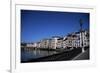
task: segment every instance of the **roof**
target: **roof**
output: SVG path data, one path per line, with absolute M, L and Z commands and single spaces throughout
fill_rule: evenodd
M 63 40 L 63 38 L 59 38 L 58 40 Z
M 52 36 L 52 38 L 61 38 L 61 36 Z

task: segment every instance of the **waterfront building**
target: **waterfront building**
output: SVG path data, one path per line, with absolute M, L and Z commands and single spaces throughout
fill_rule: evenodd
M 61 37 L 57 36 L 53 36 L 51 39 L 51 47 L 52 49 L 56 49 L 57 47 L 57 45 L 58 39 Z
M 51 49 L 52 47 L 52 39 L 49 39 L 49 43 L 48 48 Z
M 75 34 L 74 44 L 75 49 L 76 48 L 80 47 L 80 32 L 75 32 L 74 36 Z
M 76 48 L 82 47 L 82 43 L 83 45 L 83 47 L 89 47 L 89 31 L 85 30 L 81 32 L 77 32 L 71 33 L 63 37 L 59 36 L 53 36 L 52 38 L 48 39 L 46 38 L 41 40 L 41 41 L 34 43 L 27 43 L 26 46 L 28 47 L 41 48 L 45 48 L 50 49 L 48 48 L 55 49 L 59 49 L 57 48 L 62 49 Z
M 62 38 L 58 38 L 57 41 L 57 48 L 60 49 L 58 48 L 62 49 L 63 47 L 63 38 L 61 37 Z
M 64 36 L 63 41 L 63 48 L 67 48 L 68 44 L 67 36 Z
M 89 31 L 82 31 L 82 36 L 79 37 L 83 39 L 81 39 L 80 38 L 80 48 L 82 43 L 81 42 L 83 40 L 83 47 L 89 47 Z
M 74 48 L 83 47 L 81 46 L 82 42 L 81 44 L 82 39 L 83 39 L 83 45 L 84 47 L 88 47 L 89 45 L 89 32 L 85 30 L 85 31 L 82 32 L 82 37 L 81 37 L 81 33 L 79 32 L 77 32 L 71 33 L 64 37 L 63 44 L 63 48 L 72 48 L 70 47 Z M 79 38 L 83 38 L 81 39 Z
M 35 43 L 27 43 L 26 47 L 27 46 L 28 47 L 32 47 L 36 48 L 37 46 L 37 44 Z
M 49 48 L 49 39 L 43 39 L 42 41 L 41 39 L 40 47 L 43 48 Z
M 41 48 L 41 42 L 37 42 L 37 46 L 35 47 L 40 48 Z

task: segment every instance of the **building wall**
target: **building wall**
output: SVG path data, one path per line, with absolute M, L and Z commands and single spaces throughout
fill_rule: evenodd
M 35 47 L 33 48 L 37 47 L 37 44 L 35 43 L 29 43 L 25 46 L 30 47 Z
M 56 38 L 52 38 L 51 43 L 51 48 L 56 49 L 57 48 L 57 44 L 58 40 L 57 39 L 59 38 L 54 37 Z
M 65 36 L 66 38 L 67 39 L 63 41 L 63 48 L 72 47 L 77 47 L 75 48 L 80 47 L 82 47 L 82 41 L 83 43 L 84 48 L 85 47 L 89 46 L 89 32 L 88 31 L 84 31 L 83 33 L 82 31 L 82 36 L 81 38 L 81 33 L 79 32 L 74 34 L 75 36 L 76 37 L 72 37 L 73 34 L 70 34 L 70 36 Z
M 57 48 L 61 48 L 62 50 L 63 46 L 63 39 L 59 39 L 58 41 L 57 39 Z
M 74 47 L 79 48 L 77 47 L 82 47 L 82 42 L 83 42 L 83 46 L 85 47 L 89 46 L 89 32 L 88 31 L 84 31 L 83 33 L 82 31 L 82 37 L 80 32 L 76 32 L 72 33 L 69 35 L 62 37 L 64 38 L 58 37 L 53 37 L 50 39 L 44 39 L 39 42 L 35 43 L 31 43 L 27 44 L 28 47 L 32 47 L 43 48 L 50 48 L 54 49 L 61 48 L 66 48 L 64 49 L 73 47 L 74 49 Z M 82 40 L 83 40 L 83 41 L 82 41 Z

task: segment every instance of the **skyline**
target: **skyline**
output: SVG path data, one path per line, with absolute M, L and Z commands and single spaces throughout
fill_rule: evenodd
M 80 25 L 79 20 L 82 19 L 83 21 L 83 29 L 87 29 L 88 31 L 89 27 L 89 13 L 85 13 L 73 12 L 64 12 L 48 11 L 44 11 L 28 10 L 21 10 L 21 41 L 30 42 L 36 42 L 44 38 L 49 38 L 53 36 L 63 36 L 68 34 L 69 33 L 76 32 L 80 30 Z

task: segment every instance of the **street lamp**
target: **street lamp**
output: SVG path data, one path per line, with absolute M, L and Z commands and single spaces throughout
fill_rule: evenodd
M 80 33 L 81 37 L 80 40 L 81 38 L 80 44 L 81 42 L 82 52 L 82 53 L 85 52 L 83 41 L 83 36 L 82 32 L 83 32 L 82 26 L 83 24 L 83 20 L 81 18 L 79 22 L 80 22 Z

